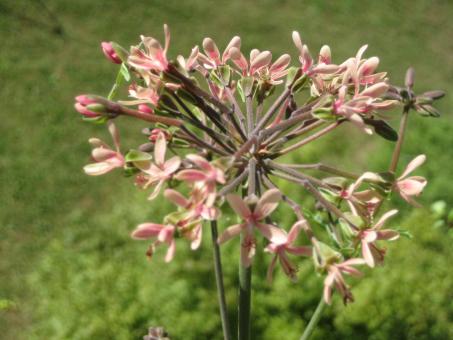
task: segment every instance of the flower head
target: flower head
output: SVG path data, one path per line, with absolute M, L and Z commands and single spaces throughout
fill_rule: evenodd
M 426 159 L 426 155 L 419 155 L 410 162 L 407 166 L 399 178 L 396 180 L 394 188 L 401 196 L 405 200 L 409 203 L 415 206 L 419 206 L 421 205 L 412 198 L 414 196 L 419 196 L 422 192 L 428 181 L 424 177 L 418 176 L 412 176 L 408 177 L 409 174 L 424 163 Z
M 95 162 L 84 167 L 84 170 L 86 174 L 94 176 L 104 174 L 116 168 L 120 168 L 125 165 L 125 161 L 123 156 L 120 151 L 119 138 L 119 134 L 114 122 L 108 121 L 108 129 L 112 137 L 115 146 L 115 150 L 111 149 L 107 144 L 96 138 L 92 138 L 88 141 L 95 147 L 92 151 L 92 157 Z

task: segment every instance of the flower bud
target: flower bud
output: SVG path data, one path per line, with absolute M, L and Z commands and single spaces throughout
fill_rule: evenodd
M 122 61 L 116 52 L 111 42 L 102 42 L 101 45 L 102 50 L 107 59 L 116 64 L 120 64 L 123 62 Z
M 445 92 L 440 90 L 436 90 L 432 91 L 429 91 L 422 94 L 422 97 L 428 97 L 433 99 L 434 100 L 440 99 L 441 98 L 445 96 Z
M 152 130 L 148 138 L 152 142 L 156 142 L 157 139 L 160 134 L 163 134 L 166 140 L 169 141 L 170 141 L 172 137 L 170 133 L 165 130 L 157 128 L 156 128 Z
M 76 110 L 84 116 L 90 118 L 96 118 L 102 116 L 102 112 L 105 112 L 105 108 L 102 104 L 98 104 L 94 98 L 88 95 L 80 95 L 75 98 L 76 102 L 74 106 Z
M 405 77 L 405 85 L 406 87 L 411 89 L 412 88 L 414 84 L 414 80 L 415 72 L 413 68 L 411 66 L 407 71 Z
M 321 48 L 319 56 L 319 61 L 317 62 L 321 63 L 330 64 L 331 62 L 331 51 L 329 46 L 325 45 Z
M 153 114 L 154 112 L 154 110 L 147 105 L 145 104 L 141 104 L 139 105 L 138 106 L 138 111 L 146 113 Z

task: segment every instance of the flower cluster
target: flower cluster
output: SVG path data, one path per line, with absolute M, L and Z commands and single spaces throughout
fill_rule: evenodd
M 241 38 L 234 36 L 222 52 L 211 38 L 204 38 L 201 47 L 195 46 L 187 57 L 169 58 L 170 31 L 166 25 L 164 46 L 155 38 L 142 36 L 139 45 L 131 47 L 129 53 L 114 42 L 102 43 L 102 49 L 109 62 L 121 65 L 116 82 L 108 98 L 91 95 L 76 96 L 75 108 L 88 121 L 106 122 L 114 142 L 114 150 L 98 139 L 91 139 L 93 163 L 83 168 L 88 175 L 101 175 L 119 167 L 136 178 L 134 183 L 144 190 L 150 190 L 150 201 L 161 195 L 176 206 L 176 210 L 165 216 L 162 222 L 148 222 L 139 225 L 132 233 L 133 239 L 152 240 L 147 253 L 150 257 L 157 246 L 167 246 L 166 262 L 174 257 L 178 238 L 188 240 L 193 250 L 200 247 L 205 221 L 218 221 L 222 210 L 229 206 L 240 220 L 225 229 L 216 240 L 220 245 L 239 236 L 242 266 L 249 269 L 258 250 L 271 254 L 268 276 L 269 282 L 278 262 L 286 275 L 295 281 L 297 274 L 296 257 L 312 258 L 316 271 L 324 277 L 324 298 L 329 304 L 335 288 L 346 303 L 354 300 L 343 274 L 360 276 L 357 265 L 373 266 L 383 263 L 386 253 L 385 242 L 399 239 L 400 230 L 384 228 L 384 223 L 398 211 L 388 207 L 388 199 L 394 192 L 411 204 L 418 205 L 414 198 L 421 194 L 427 182 L 423 177 L 408 175 L 425 161 L 425 155 L 416 156 L 400 175 L 396 175 L 408 114 L 413 109 L 424 114 L 437 115 L 432 103 L 444 94 L 439 90 L 416 96 L 413 91 L 413 70 L 409 70 L 404 88 L 390 85 L 386 72 L 378 71 L 379 57 L 364 57 L 367 46 L 362 46 L 354 56 L 340 63 L 334 63 L 329 46 L 322 47 L 317 58 L 313 58 L 297 32 L 293 32 L 292 38 L 300 58 L 292 65 L 289 53 L 274 58 L 270 51 L 251 50 L 248 56 L 241 48 Z M 324 164 L 285 164 L 278 161 L 280 156 L 300 152 L 308 144 L 349 123 L 369 135 L 378 135 L 395 143 L 395 149 L 389 169 L 382 172 L 367 171 L 357 174 Z M 112 120 L 127 116 L 144 121 L 143 144 L 123 154 L 120 149 L 118 131 Z M 315 204 L 302 208 L 296 201 L 284 194 L 285 188 L 279 188 L 273 183 L 278 177 L 300 187 L 311 195 Z M 289 229 L 271 217 L 280 204 L 289 206 L 294 212 L 294 224 Z M 387 123 L 387 111 L 397 107 L 403 108 L 402 125 L 399 134 Z M 114 95 L 127 82 L 129 98 L 114 101 Z M 267 240 L 265 247 L 259 250 L 255 239 L 260 236 Z

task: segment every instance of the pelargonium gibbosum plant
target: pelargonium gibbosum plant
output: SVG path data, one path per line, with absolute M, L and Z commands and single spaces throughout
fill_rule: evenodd
M 102 49 L 108 60 L 120 66 L 116 81 L 107 98 L 95 95 L 81 95 L 77 97 L 75 107 L 85 120 L 106 124 L 113 140 L 113 148 L 97 138 L 91 138 L 93 163 L 83 168 L 88 175 L 101 175 L 118 168 L 135 177 L 135 185 L 150 192 L 149 199 L 153 200 L 160 195 L 175 205 L 175 211 L 165 216 L 162 221 L 148 221 L 141 224 L 132 232 L 132 239 L 151 240 L 146 254 L 150 257 L 161 248 L 166 248 L 165 262 L 171 261 L 186 240 L 194 251 L 200 246 L 204 229 L 210 229 L 214 250 L 214 260 L 223 330 L 225 339 L 232 338 L 226 310 L 219 245 L 228 242 L 237 242 L 240 248 L 238 339 L 250 339 L 250 315 L 251 273 L 254 255 L 258 251 L 270 253 L 267 278 L 270 282 L 277 265 L 292 281 L 297 278 L 297 262 L 312 261 L 315 271 L 324 278 L 324 293 L 317 310 L 305 331 L 304 339 L 310 335 L 325 303 L 330 304 L 335 290 L 342 298 L 345 304 L 354 300 L 345 276 L 362 276 L 357 266 L 373 267 L 384 262 L 386 252 L 385 243 L 399 239 L 401 231 L 385 226 L 398 211 L 389 207 L 389 197 L 393 192 L 412 205 L 418 205 L 414 198 L 421 193 L 427 182 L 424 177 L 409 175 L 426 160 L 424 155 L 417 156 L 401 172 L 397 167 L 409 115 L 412 110 L 428 116 L 438 116 L 438 112 L 431 103 L 444 95 L 440 90 L 415 95 L 413 91 L 414 71 L 408 69 L 404 88 L 390 85 L 386 72 L 378 71 L 379 57 L 365 57 L 367 46 L 361 47 L 355 55 L 340 63 L 334 63 L 329 46 L 323 46 L 314 59 L 296 31 L 291 35 L 299 57 L 293 64 L 288 53 L 275 58 L 270 51 L 251 50 L 248 59 L 241 47 L 241 38 L 234 36 L 222 53 L 211 38 L 204 38 L 201 48 L 195 46 L 187 58 L 179 55 L 174 61 L 168 57 L 170 34 L 166 24 L 164 46 L 155 38 L 141 36 L 141 42 L 127 51 L 114 42 L 102 42 Z M 371 138 L 377 135 L 396 143 L 389 167 L 382 172 L 368 171 L 352 172 L 319 162 L 315 164 L 283 163 L 279 160 L 284 155 L 302 153 L 305 147 L 335 130 L 345 129 L 350 124 Z M 145 143 L 122 153 L 116 121 L 121 115 L 144 121 L 143 138 Z M 276 179 L 282 179 L 304 191 L 317 204 L 307 203 L 304 207 L 284 193 L 285 187 L 279 189 Z M 217 222 L 221 217 L 221 211 L 228 206 L 238 215 L 237 223 L 227 227 L 218 235 Z M 271 216 L 280 205 L 287 205 L 294 213 L 294 224 L 287 227 Z M 392 115 L 387 112 L 398 107 L 403 108 L 399 134 L 386 122 Z M 128 84 L 128 99 L 113 100 L 124 82 Z M 268 244 L 262 249 L 256 238 L 264 238 Z

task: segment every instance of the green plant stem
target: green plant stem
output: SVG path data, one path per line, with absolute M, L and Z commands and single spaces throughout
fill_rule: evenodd
M 402 114 L 402 116 L 399 129 L 398 138 L 392 157 L 391 163 L 389 169 L 390 172 L 395 172 L 397 166 L 401 151 L 402 146 L 404 139 L 405 133 L 407 126 L 408 119 L 409 113 L 409 109 L 405 108 Z
M 211 221 L 211 233 L 213 246 L 214 264 L 218 296 L 220 312 L 221 319 L 224 338 L 226 340 L 232 340 L 231 335 L 226 302 L 225 293 L 225 289 L 223 279 L 223 274 L 221 260 L 220 249 L 218 243 L 217 244 L 218 234 L 217 221 Z
M 321 298 L 315 311 L 310 320 L 301 337 L 300 340 L 308 340 L 316 328 L 317 325 L 321 317 L 323 311 L 326 305 L 326 304 L 322 295 Z
M 239 269 L 239 295 L 238 318 L 238 340 L 250 340 L 250 328 L 251 294 L 251 280 L 252 266 L 245 267 L 240 260 Z M 245 236 L 242 232 L 241 237 L 241 246 L 244 241 Z

